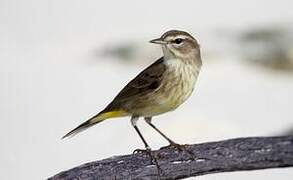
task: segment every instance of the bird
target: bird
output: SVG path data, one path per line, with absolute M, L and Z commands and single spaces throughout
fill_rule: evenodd
M 72 130 L 63 137 L 64 138 L 74 135 L 108 119 L 113 118 L 129 116 L 132 125 L 142 141 L 146 151 L 151 151 L 151 149 L 137 126 L 137 121 L 141 118 L 164 138 L 169 142 L 169 146 L 180 148 L 181 146 L 168 137 L 153 124 L 152 117 L 175 110 L 189 98 L 193 91 L 202 65 L 200 46 L 197 40 L 187 32 L 179 30 L 170 30 L 166 32 L 159 38 L 151 40 L 150 42 L 162 46 L 163 56 L 145 69 L 129 82 L 105 108 L 97 114 Z M 137 151 L 143 151 L 138 149 Z

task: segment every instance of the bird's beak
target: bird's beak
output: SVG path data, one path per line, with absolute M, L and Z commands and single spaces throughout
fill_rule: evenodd
M 168 43 L 160 38 L 156 39 L 154 39 L 148 42 L 152 43 L 164 45 Z

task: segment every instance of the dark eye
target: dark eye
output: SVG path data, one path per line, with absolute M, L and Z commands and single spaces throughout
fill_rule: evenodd
M 183 42 L 183 39 L 182 38 L 178 38 L 174 40 L 174 43 L 179 44 Z

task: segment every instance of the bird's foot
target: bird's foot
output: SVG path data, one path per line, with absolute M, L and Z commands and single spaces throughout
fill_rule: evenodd
M 147 153 L 151 153 L 151 149 L 148 147 L 145 149 L 135 149 L 133 152 L 133 154 L 137 154 L 138 152 L 138 154 Z
M 162 174 L 162 170 L 159 165 L 157 159 L 155 155 L 152 151 L 151 148 L 147 147 L 145 148 L 147 149 L 135 149 L 133 152 L 133 154 L 144 154 L 144 153 L 148 155 L 149 156 L 151 160 L 151 164 L 155 165 L 157 168 L 159 176 L 160 177 L 161 172 Z
M 155 162 L 155 165 L 157 161 L 155 157 L 155 156 L 152 151 L 151 148 L 147 147 L 145 148 L 147 149 L 137 149 L 133 151 L 133 154 L 146 154 L 150 156 L 152 164 L 154 164 Z
M 182 152 L 186 152 L 189 156 L 191 160 L 194 160 L 194 156 L 195 156 L 193 152 L 192 152 L 185 147 L 189 146 L 184 144 L 185 145 L 183 145 L 172 142 L 169 142 L 171 143 L 167 146 L 160 148 L 161 149 L 174 148 Z

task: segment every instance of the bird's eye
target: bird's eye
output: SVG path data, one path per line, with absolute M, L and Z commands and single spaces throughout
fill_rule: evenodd
M 174 40 L 174 43 L 179 44 L 180 44 L 184 41 L 183 40 L 182 38 L 178 38 Z

